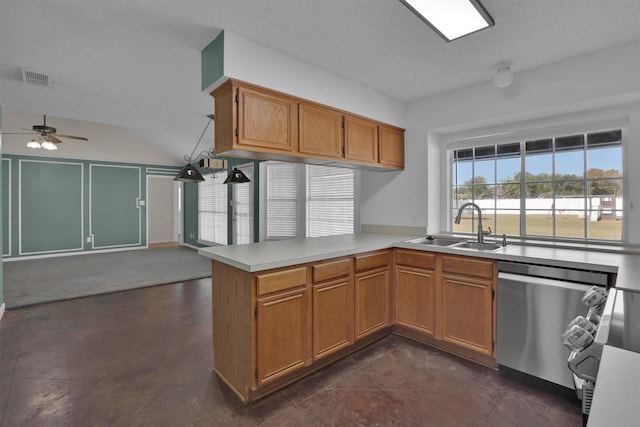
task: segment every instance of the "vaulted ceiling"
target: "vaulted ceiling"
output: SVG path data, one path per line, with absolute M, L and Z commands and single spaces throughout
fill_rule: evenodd
M 325 70 L 358 82 L 382 93 L 406 102 L 491 79 L 499 62 L 510 61 L 515 73 L 640 39 L 640 0 L 481 0 L 496 22 L 494 27 L 450 43 L 445 42 L 397 0 L 192 0 L 185 2 L 170 0 L 1 0 L 0 5 L 0 106 L 8 109 L 121 126 L 151 144 L 169 153 L 179 163 L 184 155 L 190 152 L 212 110 L 212 98 L 200 90 L 200 51 L 223 30 L 227 30 Z M 22 83 L 22 68 L 48 75 L 54 83 L 50 89 Z

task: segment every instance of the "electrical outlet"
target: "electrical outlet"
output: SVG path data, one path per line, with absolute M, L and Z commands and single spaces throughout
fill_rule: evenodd
M 91 236 L 87 236 L 86 241 L 88 242 L 86 243 L 90 243 L 92 242 L 92 238 Z

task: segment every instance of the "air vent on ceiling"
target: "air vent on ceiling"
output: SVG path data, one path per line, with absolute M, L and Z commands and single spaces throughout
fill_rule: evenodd
M 48 75 L 29 70 L 22 69 L 23 82 L 40 86 L 52 87 L 52 82 Z

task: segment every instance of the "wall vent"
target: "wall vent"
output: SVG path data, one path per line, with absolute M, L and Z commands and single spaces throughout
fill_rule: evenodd
M 52 87 L 52 82 L 48 75 L 29 70 L 23 68 L 22 71 L 23 82 L 26 83 L 41 86 Z

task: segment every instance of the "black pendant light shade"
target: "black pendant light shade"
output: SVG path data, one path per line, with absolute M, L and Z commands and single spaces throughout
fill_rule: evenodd
M 223 184 L 232 184 L 245 183 L 250 182 L 250 179 L 240 170 L 235 167 L 234 167 L 232 172 L 231 173 L 226 179 Z
M 174 179 L 174 181 L 193 182 L 197 183 L 204 181 L 204 179 L 198 170 L 193 166 L 191 164 L 187 164 Z

